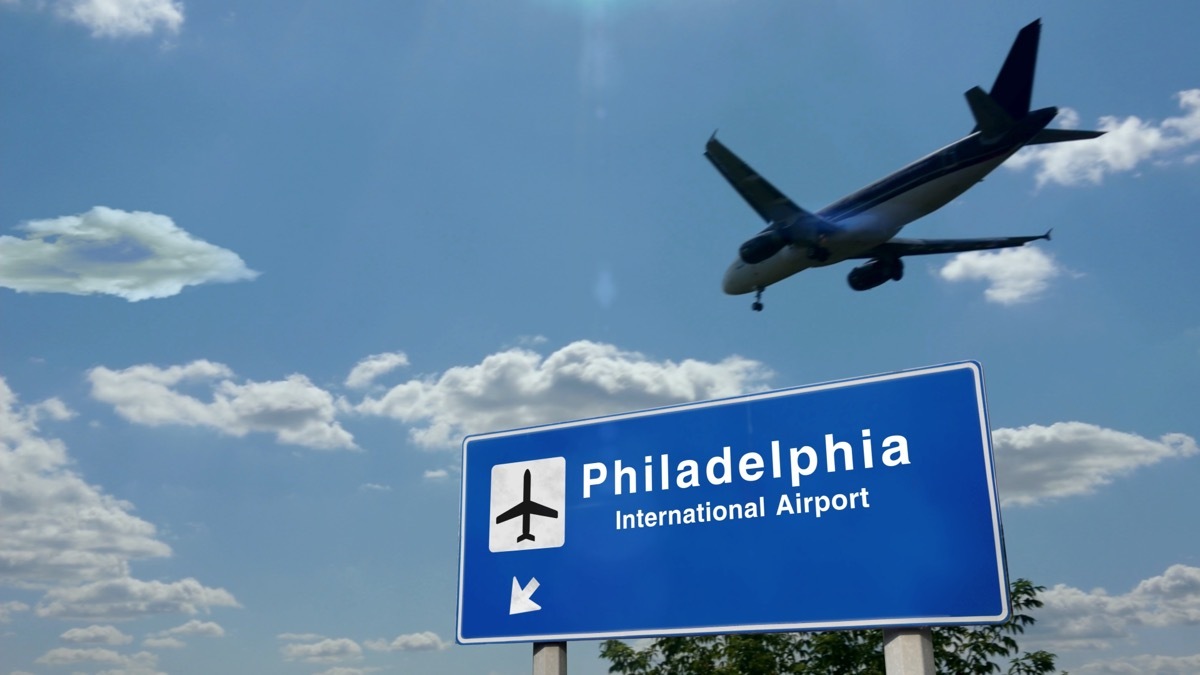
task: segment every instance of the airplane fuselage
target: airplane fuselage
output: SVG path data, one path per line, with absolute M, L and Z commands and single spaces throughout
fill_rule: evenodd
M 1057 112 L 1056 108 L 1045 108 L 1032 113 L 1000 138 L 986 138 L 978 131 L 921 158 L 891 174 L 821 209 L 814 214 L 835 227 L 820 242 L 829 255 L 821 259 L 813 257 L 808 247 L 792 245 L 782 247 L 775 255 L 755 264 L 736 258 L 727 269 L 722 284 L 725 293 L 735 295 L 755 292 L 808 268 L 832 265 L 853 258 L 894 238 L 904 226 L 948 204 L 981 180 L 1027 143 L 1053 119 Z

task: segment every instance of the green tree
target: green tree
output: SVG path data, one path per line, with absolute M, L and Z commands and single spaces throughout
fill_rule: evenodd
M 604 641 L 600 655 L 610 662 L 609 672 L 624 675 L 882 675 L 885 671 L 882 644 L 882 630 L 854 630 L 826 632 L 720 635 L 708 636 L 660 638 L 640 650 L 617 640 Z M 1007 623 L 991 626 L 952 626 L 932 630 L 936 670 L 940 673 L 983 675 L 1002 672 L 1001 662 L 1007 662 L 1007 675 L 1040 675 L 1056 672 L 1055 655 L 1045 651 L 1022 652 L 1015 638 L 1036 621 L 1029 612 L 1044 605 L 1036 595 L 1045 588 L 1017 578 L 1011 585 L 1013 612 Z

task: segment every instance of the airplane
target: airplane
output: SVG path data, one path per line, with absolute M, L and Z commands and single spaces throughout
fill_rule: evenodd
M 536 541 L 536 537 L 530 533 L 530 515 L 536 515 L 551 518 L 558 518 L 558 511 L 531 500 L 531 471 L 527 469 L 524 473 L 523 496 L 523 501 L 519 504 L 499 515 L 496 519 L 496 524 L 500 524 L 518 516 L 522 516 L 522 534 L 517 537 L 517 542 L 526 541 Z
M 1094 139 L 1105 132 L 1046 128 L 1059 112 L 1056 107 L 1029 110 L 1041 25 L 1040 18 L 1020 30 L 989 93 L 977 86 L 964 93 L 976 125 L 968 135 L 811 214 L 794 203 L 712 135 L 706 144 L 705 155 L 720 173 L 768 225 L 740 246 L 738 256 L 723 275 L 723 291 L 731 296 L 756 292 L 752 310 L 761 311 L 764 288 L 809 268 L 829 266 L 848 259 L 869 260 L 850 271 L 847 282 L 854 291 L 864 291 L 903 277 L 904 267 L 901 257 L 1017 247 L 1036 240 L 1050 240 L 1050 231 L 1040 235 L 973 239 L 904 239 L 896 236 L 905 225 L 938 209 L 964 193 L 1021 148 L 1030 145 Z

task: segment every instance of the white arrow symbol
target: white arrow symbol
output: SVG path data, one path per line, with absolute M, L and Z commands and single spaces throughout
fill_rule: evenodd
M 536 578 L 532 578 L 524 588 L 521 587 L 516 577 L 514 577 L 512 583 L 510 606 L 510 615 L 541 610 L 541 606 L 531 600 L 532 594 L 537 590 L 540 585 Z

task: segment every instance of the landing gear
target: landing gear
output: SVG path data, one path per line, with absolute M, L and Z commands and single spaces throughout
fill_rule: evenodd
M 756 312 L 760 312 L 763 310 L 764 306 L 761 300 L 763 289 L 759 287 L 756 291 L 755 301 L 752 305 L 752 310 Z

